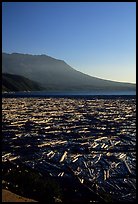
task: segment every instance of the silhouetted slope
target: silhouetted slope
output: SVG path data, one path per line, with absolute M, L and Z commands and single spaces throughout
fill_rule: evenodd
M 40 91 L 44 89 L 45 88 L 43 88 L 37 83 L 22 76 L 9 74 L 2 74 L 2 91 L 33 91 L 37 90 L 35 91 Z
M 74 69 L 63 61 L 62 60 L 58 60 L 48 56 L 44 55 L 38 55 L 20 54 L 16 53 L 10 54 L 3 53 L 2 56 L 2 71 L 6 73 L 15 74 L 23 76 L 40 83 L 43 86 L 48 90 L 58 91 L 56 90 L 65 91 L 91 91 L 95 90 L 106 91 L 135 91 L 135 84 L 128 83 L 114 82 L 109 80 L 105 80 L 90 76 L 82 73 Z

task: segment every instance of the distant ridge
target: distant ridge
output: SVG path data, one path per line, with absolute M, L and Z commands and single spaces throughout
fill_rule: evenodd
M 135 92 L 136 90 L 136 86 L 135 84 L 119 82 L 101 79 L 96 77 L 93 77 L 83 73 L 76 70 L 70 66 L 65 62 L 63 60 L 59 60 L 46 55 L 36 55 L 24 54 L 14 53 L 12 54 L 2 53 L 2 72 L 10 74 L 17 75 L 28 78 L 28 80 L 33 80 L 31 81 L 36 82 L 39 87 L 33 86 L 33 89 L 29 89 L 32 90 L 36 91 L 40 88 L 42 90 L 44 86 L 44 90 L 53 91 L 77 91 L 82 92 L 80 91 L 87 92 L 98 91 L 102 92 L 109 91 L 130 91 Z

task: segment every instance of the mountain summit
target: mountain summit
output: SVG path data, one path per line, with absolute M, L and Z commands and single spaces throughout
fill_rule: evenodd
M 44 90 L 51 91 L 77 91 L 81 92 L 98 91 L 102 92 L 103 91 L 108 91 L 112 92 L 117 91 L 130 91 L 135 92 L 136 88 L 135 84 L 119 82 L 109 81 L 111 80 L 105 80 L 95 77 L 93 77 L 76 70 L 70 66 L 65 62 L 64 61 L 53 58 L 46 55 L 33 55 L 27 54 L 11 53 L 13 54 L 2 53 L 2 72 L 5 73 L 22 76 L 27 78 L 30 80 L 34 81 L 40 85 L 42 87 L 44 87 Z

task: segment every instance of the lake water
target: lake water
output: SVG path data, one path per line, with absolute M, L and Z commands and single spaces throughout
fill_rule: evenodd
M 48 96 L 53 97 L 85 97 L 102 96 L 100 97 L 105 96 L 103 97 L 108 96 L 108 97 L 111 96 L 136 96 L 136 92 L 134 91 L 112 91 L 102 92 L 98 91 L 92 92 L 48 92 L 44 91 L 40 92 L 41 91 L 36 91 L 30 92 L 28 91 L 24 92 L 26 91 L 22 92 L 18 92 L 2 93 L 2 97 L 50 97 Z
M 31 97 L 28 96 L 7 98 L 2 98 L 2 157 L 3 163 L 2 167 L 6 166 L 7 161 L 13 162 L 17 165 L 21 163 L 30 168 L 36 170 L 42 174 L 46 173 L 51 176 L 60 180 L 71 178 L 71 183 L 73 178 L 66 167 L 70 167 L 79 180 L 91 189 L 95 191 L 94 183 L 96 183 L 96 192 L 105 199 L 112 198 L 113 201 L 130 202 L 136 201 L 136 97 L 131 95 L 127 96 L 113 96 L 109 95 L 104 96 L 84 95 L 73 95 L 69 97 L 64 95 L 54 95 L 51 97 L 44 95 L 44 97 Z M 14 173 L 10 164 L 9 169 Z M 15 177 L 11 173 L 11 178 Z M 12 181 L 8 182 L 12 185 Z M 8 174 L 5 174 L 6 178 Z

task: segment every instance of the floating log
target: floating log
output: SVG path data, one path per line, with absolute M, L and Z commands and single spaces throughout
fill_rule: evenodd
M 59 162 L 63 162 L 65 158 L 66 157 L 68 152 L 66 151 L 65 151 L 61 158 Z
M 94 140 L 97 141 L 103 140 L 109 138 L 107 137 L 101 137 Z
M 78 157 L 72 161 L 73 163 L 77 161 L 78 159 Z
M 130 174 L 132 173 L 125 159 L 124 162 L 127 169 Z

